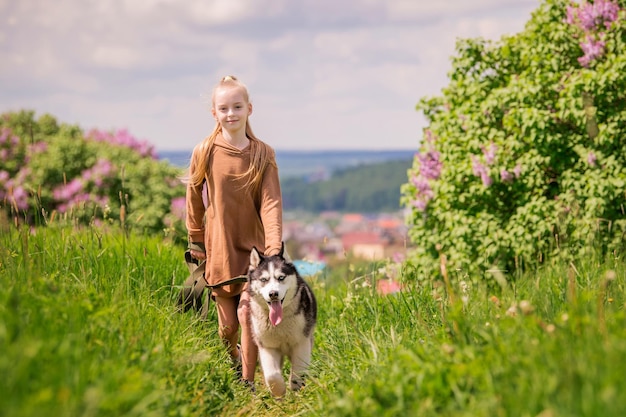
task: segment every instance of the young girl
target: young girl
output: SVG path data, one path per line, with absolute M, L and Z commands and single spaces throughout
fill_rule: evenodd
M 248 119 L 253 110 L 246 86 L 233 76 L 226 76 L 214 87 L 212 98 L 212 113 L 217 123 L 213 132 L 194 148 L 190 163 L 189 180 L 186 195 L 186 224 L 192 257 L 206 260 L 205 278 L 209 285 L 215 285 L 237 276 L 247 274 L 251 250 L 255 247 L 267 255 L 277 254 L 281 250 L 282 234 L 282 203 L 277 165 L 274 150 L 253 134 Z M 258 350 L 253 340 L 249 316 L 250 310 L 248 293 L 243 288 L 248 284 L 231 284 L 213 290 L 212 295 L 216 302 L 220 336 L 224 341 L 234 362 L 242 361 L 242 379 L 253 386 L 258 354 Z M 241 324 L 241 353 L 237 346 L 239 335 L 239 324 Z M 203 187 L 206 183 L 205 195 L 206 207 L 203 201 Z

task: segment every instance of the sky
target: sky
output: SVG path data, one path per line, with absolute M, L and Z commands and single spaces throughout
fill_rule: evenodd
M 417 149 L 427 120 L 414 108 L 422 97 L 436 96 L 447 85 L 456 39 L 478 37 L 493 40 L 522 31 L 541 0 L 128 0 L 0 0 L 0 112 L 34 110 L 37 117 L 49 112 L 61 123 L 77 124 L 83 129 L 126 130 L 139 140 L 149 141 L 158 150 L 189 150 L 213 130 L 215 122 L 210 112 L 212 89 L 223 75 L 234 74 L 247 85 L 254 109 L 249 121 L 256 135 L 277 150 L 354 150 Z

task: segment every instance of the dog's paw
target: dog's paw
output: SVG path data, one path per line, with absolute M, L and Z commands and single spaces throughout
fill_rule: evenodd
M 276 374 L 269 375 L 266 379 L 266 383 L 271 392 L 274 397 L 281 397 L 285 395 L 286 391 L 286 385 L 284 379 L 280 373 L 274 373 Z
M 298 378 L 292 377 L 290 381 L 290 386 L 291 390 L 296 391 L 300 390 L 301 389 L 305 386 L 305 382 L 303 378 Z

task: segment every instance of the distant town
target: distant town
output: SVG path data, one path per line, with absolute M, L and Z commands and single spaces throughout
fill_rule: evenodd
M 308 263 L 322 265 L 351 258 L 375 261 L 386 260 L 397 262 L 403 260 L 410 245 L 408 237 L 404 211 L 372 213 L 363 213 L 340 211 L 323 211 L 318 213 L 286 210 L 284 214 L 283 236 L 288 246 L 290 256 Z M 401 150 L 372 151 L 367 150 L 317 151 L 277 151 L 276 155 L 282 181 L 294 177 L 306 178 L 308 183 L 327 180 L 338 170 L 353 167 L 381 163 L 387 161 L 401 161 L 412 160 L 415 150 Z M 191 151 L 162 151 L 159 157 L 178 167 L 185 167 L 188 163 Z M 399 187 L 402 180 L 398 180 L 398 184 L 393 181 L 391 187 Z
M 327 263 L 334 260 L 341 260 L 349 257 L 366 260 L 390 260 L 396 262 L 403 260 L 409 245 L 404 212 L 370 214 L 329 212 L 324 212 L 314 217 L 309 217 L 293 213 L 284 213 L 283 237 L 293 252 L 290 256 L 314 263 Z

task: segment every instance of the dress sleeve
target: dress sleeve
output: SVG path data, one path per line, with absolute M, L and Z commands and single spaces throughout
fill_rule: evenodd
M 202 184 L 195 186 L 188 180 L 186 192 L 186 227 L 187 229 L 189 242 L 204 242 L 204 222 L 205 208 L 202 196 L 203 194 L 203 186 Z M 195 148 L 191 159 L 189 171 L 189 178 L 197 167 L 197 157 L 198 148 Z
M 282 244 L 282 199 L 277 165 L 275 161 L 274 153 L 272 151 L 271 158 L 264 173 L 261 191 L 261 205 L 260 214 L 264 229 L 265 239 L 265 255 L 274 255 L 280 252 Z

